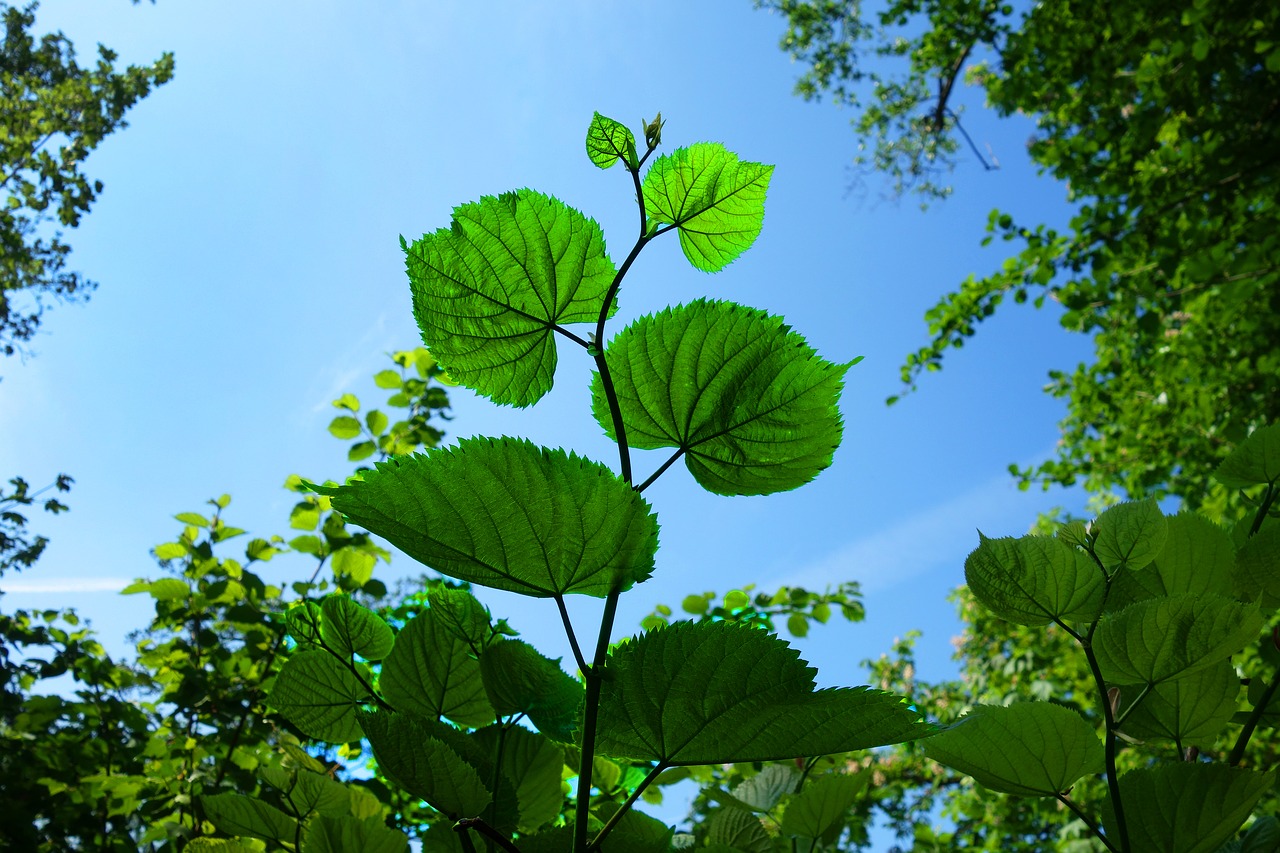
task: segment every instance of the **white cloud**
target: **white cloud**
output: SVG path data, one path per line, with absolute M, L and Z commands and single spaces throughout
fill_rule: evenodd
M 4 582 L 0 587 L 0 592 L 7 595 L 36 594 L 98 593 L 103 592 L 117 593 L 133 581 L 126 578 L 80 578 L 71 577 L 50 580 L 30 581 L 20 580 Z

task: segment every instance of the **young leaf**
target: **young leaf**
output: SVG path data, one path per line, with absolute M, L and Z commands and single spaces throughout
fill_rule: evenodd
M 1257 606 L 1242 604 L 1220 596 L 1192 594 L 1142 601 L 1100 619 L 1093 640 L 1093 646 L 1103 677 L 1112 684 L 1155 684 L 1209 667 L 1229 657 L 1255 639 L 1264 623 Z
M 439 625 L 467 644 L 477 654 L 487 645 L 492 634 L 491 618 L 487 609 L 467 590 L 440 586 L 430 591 L 428 598 L 431 610 Z
M 1103 745 L 1091 726 L 1076 712 L 1063 706 L 1037 702 L 1024 702 L 1006 706 L 976 705 L 965 717 L 924 742 L 925 755 L 970 776 L 992 790 L 1026 796 L 1050 796 L 1068 789 L 1084 775 L 1102 771 L 1104 759 Z
M 869 772 L 852 774 L 834 773 L 808 783 L 799 794 L 788 802 L 783 816 L 782 831 L 787 834 L 817 839 L 840 822 L 866 787 L 869 780 Z
M 1132 850 L 1168 853 L 1213 853 L 1240 828 L 1260 798 L 1275 784 L 1276 772 L 1259 773 L 1220 764 L 1177 762 L 1128 771 L 1118 781 Z M 1116 836 L 1114 816 L 1108 801 L 1103 801 L 1103 822 L 1111 838 Z
M 490 645 L 478 661 L 485 690 L 498 716 L 507 716 L 519 713 L 525 713 L 542 733 L 558 741 L 573 743 L 573 732 L 583 695 L 583 687 L 578 681 L 563 672 L 558 660 L 551 660 L 523 641 L 508 640 Z
M 685 453 L 688 468 L 698 482 L 712 492 L 729 495 L 765 494 L 795 488 L 809 481 L 830 464 L 843 432 L 837 405 L 847 365 L 835 365 L 824 360 L 777 317 L 731 303 L 701 300 L 644 317 L 629 325 L 610 343 L 606 353 L 630 446 L 645 449 L 674 447 Z M 597 373 L 593 383 L 593 412 L 609 436 L 616 438 L 601 378 Z
M 409 621 L 396 637 L 393 648 L 383 663 L 379 685 L 386 700 L 396 709 L 432 719 L 443 716 L 460 725 L 478 727 L 494 722 L 494 710 L 486 697 L 478 663 L 471 655 L 470 646 L 442 625 L 434 609 L 428 608 Z
M 1262 484 L 1273 484 L 1280 480 L 1280 423 L 1255 429 L 1220 465 L 1213 477 L 1228 488 L 1243 489 Z
M 979 533 L 980 545 L 965 560 L 965 578 L 974 596 L 996 616 L 1018 624 L 1036 626 L 1059 620 L 1088 622 L 1096 618 L 1101 609 L 1105 591 L 1105 577 L 1087 555 L 1055 538 L 1036 536 L 990 539 Z
M 1130 603 L 1147 598 L 1191 593 L 1230 596 L 1234 594 L 1233 583 L 1235 556 L 1230 536 L 1220 527 L 1198 514 L 1185 512 L 1167 518 L 1167 536 L 1159 553 L 1149 567 L 1141 571 L 1118 573 L 1108 603 L 1108 609 L 1118 609 Z
M 367 608 L 343 594 L 333 594 L 324 599 L 321 606 L 323 617 L 320 627 L 321 637 L 329 647 L 340 656 L 347 657 L 354 653 L 369 661 L 381 661 L 391 651 L 395 638 L 394 632 L 382 619 Z
M 492 802 L 492 796 L 475 767 L 463 760 L 456 751 L 444 742 L 433 737 L 409 714 L 360 711 L 359 724 L 369 741 L 380 770 L 400 786 L 455 821 L 462 817 L 477 817 Z
M 1210 743 L 1231 719 L 1238 707 L 1240 680 L 1233 666 L 1225 660 L 1198 672 L 1156 685 L 1126 717 L 1121 728 L 1124 733 L 1137 738 L 1160 738 L 1183 743 Z M 1121 708 L 1137 699 L 1142 689 L 1141 685 L 1122 689 Z
M 345 666 L 325 651 L 316 649 L 296 651 L 285 663 L 270 693 L 267 704 L 278 711 L 296 727 L 311 737 L 330 743 L 347 743 L 360 739 L 360 729 L 356 721 L 355 708 L 371 699 L 367 690 Z
M 643 196 L 647 214 L 652 219 L 678 227 L 682 250 L 693 267 L 706 272 L 715 272 L 724 268 L 753 244 L 762 227 L 765 197 L 774 166 L 744 161 L 718 143 L 699 143 L 658 158 L 646 175 L 643 184 Z
M 560 450 L 543 449 L 523 440 L 478 438 L 460 441 L 456 448 L 442 448 L 380 464 L 360 481 L 319 490 L 333 497 L 333 505 L 352 521 L 389 540 L 414 559 L 455 578 L 536 597 L 581 593 L 604 598 L 611 590 L 626 589 L 650 576 L 657 544 L 657 522 L 643 498 L 604 466 Z
M 285 613 L 285 621 L 286 629 L 290 637 L 301 646 L 309 646 L 318 645 L 321 637 L 321 623 L 323 619 L 323 613 L 321 605 L 313 601 L 302 601 L 290 607 Z
M 454 208 L 452 226 L 427 235 L 405 248 L 413 295 L 414 314 L 424 341 L 450 377 L 499 403 L 523 407 L 538 401 L 552 386 L 557 357 L 553 335 L 556 325 L 596 321 L 617 270 L 607 255 L 599 225 L 557 199 L 524 189 Z
M 1095 522 L 1093 528 L 1095 535 L 1094 552 L 1108 572 L 1113 573 L 1123 568 L 1140 569 L 1148 565 L 1160 551 L 1166 538 L 1167 522 L 1154 499 L 1119 504 L 1108 509 Z
M 864 687 L 815 690 L 814 673 L 784 641 L 757 628 L 724 622 L 678 623 L 637 637 L 614 651 L 606 664 L 600 705 L 597 749 L 605 755 L 656 761 L 676 765 L 776 760 L 849 751 L 925 737 L 933 730 L 901 698 Z
M 233 793 L 202 796 L 200 800 L 206 818 L 221 831 L 230 834 L 277 841 L 293 841 L 297 828 L 297 822 L 276 808 L 256 798 Z
M 340 817 L 321 815 L 308 823 L 303 848 L 308 853 L 348 853 L 355 850 L 364 853 L 406 853 L 409 846 L 408 837 L 402 832 L 387 827 L 380 815 L 360 820 L 350 817 Z
M 586 144 L 587 152 L 592 163 L 603 169 L 608 168 L 620 159 L 633 171 L 639 166 L 634 136 L 626 126 L 614 120 L 595 112 L 587 133 Z
M 519 820 L 517 828 L 521 833 L 528 834 L 556 819 L 564 802 L 560 785 L 565 758 L 563 749 L 544 736 L 518 726 L 512 726 L 504 730 L 495 725 L 475 733 L 475 738 L 493 754 L 501 756 L 501 770 L 514 787 L 519 807 Z

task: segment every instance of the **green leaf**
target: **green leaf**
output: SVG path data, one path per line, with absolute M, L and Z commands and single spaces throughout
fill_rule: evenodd
M 518 831 L 525 834 L 533 832 L 558 817 L 564 801 L 561 784 L 565 758 L 563 749 L 544 736 L 515 725 L 504 731 L 495 725 L 476 733 L 477 741 L 489 747 L 492 754 L 501 755 L 501 770 L 514 787 L 519 807 Z M 502 742 L 500 752 L 497 745 L 500 737 Z
M 338 416 L 333 419 L 328 427 L 328 431 L 336 438 L 342 440 L 346 440 L 354 438 L 361 434 L 362 429 L 360 423 L 356 418 L 349 416 Z
M 388 416 L 379 410 L 371 410 L 366 415 L 366 424 L 370 432 L 376 436 L 381 434 L 386 431 L 389 421 Z
M 187 582 L 176 578 L 163 578 L 153 581 L 138 580 L 122 589 L 122 594 L 136 594 L 145 591 L 158 601 L 165 600 L 176 600 L 188 597 L 192 592 Z
M 1237 553 L 1237 570 L 1235 582 L 1235 591 L 1241 598 L 1254 599 L 1260 596 L 1262 606 L 1270 610 L 1280 608 L 1280 524 L 1269 524 L 1246 540 Z
M 1167 535 L 1167 522 L 1154 498 L 1141 501 L 1122 503 L 1108 509 L 1095 521 L 1091 532 L 1095 535 L 1094 552 L 1107 570 L 1113 573 L 1123 568 L 1140 569 L 1148 565 L 1161 551 Z
M 372 440 L 355 443 L 348 451 L 348 461 L 353 462 L 363 461 L 373 455 L 377 450 L 377 444 Z
M 738 801 L 757 811 L 770 811 L 784 796 L 795 792 L 798 773 L 793 768 L 782 764 L 771 764 L 763 767 L 759 773 L 735 786 L 730 793 Z
M 709 846 L 721 845 L 743 853 L 770 853 L 773 846 L 759 819 L 749 811 L 731 807 L 718 809 L 710 819 L 710 827 L 707 834 L 707 841 Z
M 174 515 L 174 518 L 186 525 L 190 525 L 202 528 L 208 528 L 210 524 L 209 520 L 197 513 L 189 512 L 185 512 Z
M 1264 623 L 1257 606 L 1243 604 L 1218 596 L 1193 594 L 1141 601 L 1099 620 L 1093 640 L 1093 646 L 1103 677 L 1111 684 L 1155 684 L 1209 667 L 1229 657 L 1255 639 Z
M 291 606 L 285 613 L 286 630 L 290 636 L 301 645 L 318 645 L 321 635 L 322 608 L 318 603 L 311 601 L 304 601 Z
M 1128 771 L 1118 779 L 1131 848 L 1136 853 L 1213 853 L 1236 832 L 1249 816 L 1255 805 L 1275 784 L 1276 772 L 1260 773 L 1219 764 L 1176 762 Z M 1115 820 L 1108 801 L 1103 802 L 1102 813 L 1109 836 L 1115 837 Z
M 990 539 L 979 533 L 980 545 L 965 560 L 965 578 L 974 596 L 996 616 L 1020 625 L 1039 626 L 1056 620 L 1089 622 L 1095 619 L 1101 610 L 1105 593 L 1105 579 L 1101 571 L 1086 554 L 1053 537 L 1027 536 L 1015 540 L 1010 538 Z
M 173 542 L 159 545 L 154 549 L 154 554 L 157 559 L 163 561 L 174 559 L 180 559 L 186 556 L 189 551 L 189 546 L 180 542 Z
M 671 840 L 674 834 L 674 830 L 655 818 L 632 808 L 627 811 L 601 846 L 602 853 L 667 853 L 671 848 Z M 608 820 L 620 806 L 618 803 L 604 802 L 594 810 L 600 820 Z
M 232 793 L 225 793 L 199 797 L 205 817 L 221 831 L 230 834 L 279 841 L 293 841 L 297 828 L 297 822 L 276 808 L 256 798 Z
M 439 586 L 428 593 L 429 605 L 439 625 L 469 646 L 473 652 L 478 654 L 489 642 L 492 632 L 490 612 L 467 590 Z
M 761 761 L 844 752 L 921 738 L 932 731 L 901 698 L 864 687 L 815 690 L 814 673 L 785 642 L 764 631 L 738 623 L 710 622 L 699 624 L 680 622 L 635 638 L 613 651 L 605 666 L 596 749 L 609 756 L 661 761 L 669 765 Z
M 540 598 L 576 592 L 604 598 L 611 590 L 624 590 L 650 576 L 657 544 L 657 522 L 644 499 L 604 466 L 563 451 L 540 448 L 523 439 L 480 439 L 461 440 L 456 448 L 442 448 L 384 463 L 349 485 L 320 489 L 346 517 L 387 539 L 410 556 L 443 573 L 470 582 Z
M 291 529 L 314 531 L 319 526 L 321 512 L 318 504 L 313 500 L 305 500 L 296 504 L 290 512 L 290 525 Z
M 344 393 L 336 400 L 332 401 L 332 404 L 335 408 L 344 409 L 354 413 L 359 411 L 360 405 L 358 398 L 354 395 L 350 393 Z
M 351 817 L 339 817 L 323 815 L 308 822 L 304 844 L 305 853 L 349 853 L 356 850 L 362 853 L 406 853 L 409 845 L 408 838 L 404 833 L 387 827 L 380 816 L 370 817 L 362 820 Z
M 789 801 L 783 816 L 782 831 L 787 834 L 811 838 L 818 838 L 842 821 L 855 801 L 865 789 L 869 780 L 869 774 L 864 772 L 853 774 L 833 773 L 807 784 L 800 793 Z
M 1107 607 L 1114 609 L 1147 598 L 1195 593 L 1229 596 L 1234 594 L 1235 553 L 1230 536 L 1221 528 L 1200 515 L 1184 512 L 1167 519 L 1167 537 L 1159 553 L 1152 564 L 1142 571 L 1124 572 L 1116 576 Z
M 731 303 L 701 300 L 644 317 L 629 325 L 610 343 L 606 353 L 630 447 L 645 449 L 673 447 L 685 455 L 688 469 L 703 487 L 718 494 L 764 494 L 791 489 L 808 482 L 829 465 L 843 434 L 837 404 L 848 365 L 835 365 L 824 360 L 777 317 Z M 609 436 L 617 439 L 600 375 L 593 381 L 593 412 Z
M 597 321 L 617 270 L 607 255 L 599 225 L 557 199 L 524 189 L 454 208 L 452 226 L 426 235 L 405 249 L 415 315 L 423 340 L 451 378 L 502 404 L 529 406 L 551 389 L 557 358 L 553 332 L 557 325 Z
M 368 738 L 380 770 L 401 787 L 443 813 L 451 820 L 479 816 L 492 800 L 492 796 L 476 769 L 447 744 L 433 737 L 411 715 L 394 713 L 360 711 L 359 716 L 360 727 Z
M 1256 429 L 1222 462 L 1214 474 L 1215 479 L 1228 488 L 1243 489 L 1262 484 L 1275 484 L 1280 477 L 1280 424 L 1275 424 Z
M 331 566 L 336 576 L 349 577 L 362 586 L 371 579 L 377 560 L 375 554 L 357 547 L 341 547 L 332 554 Z
M 239 839 L 219 839 L 204 837 L 190 839 L 184 849 L 184 853 L 261 853 L 263 847 L 254 842 L 250 842 Z
M 762 228 L 765 198 L 774 166 L 744 161 L 718 143 L 699 143 L 658 158 L 646 174 L 643 184 L 643 196 L 647 215 L 656 221 L 678 226 L 682 251 L 693 267 L 706 272 L 714 272 L 724 268 L 753 244 Z
M 634 136 L 628 128 L 620 123 L 595 112 L 586 137 L 586 149 L 591 162 L 602 169 L 609 168 L 620 158 L 632 171 L 639 167 Z
M 1138 738 L 1160 738 L 1183 743 L 1211 743 L 1231 719 L 1238 707 L 1240 680 L 1233 666 L 1226 660 L 1212 666 L 1179 678 L 1156 685 L 1124 719 L 1121 729 L 1125 734 Z M 1141 685 L 1121 689 L 1120 708 L 1138 699 L 1143 689 Z
M 809 627 L 807 618 L 802 614 L 793 612 L 788 616 L 787 623 L 788 632 L 793 636 L 800 638 L 807 636 Z
M 267 704 L 276 710 L 300 730 L 313 738 L 330 743 L 347 743 L 361 739 L 355 713 L 356 707 L 372 699 L 366 689 L 346 667 L 326 652 L 316 649 L 296 652 L 285 662 L 270 693 Z
M 550 660 L 524 641 L 509 640 L 491 644 L 480 658 L 479 664 L 485 689 L 495 711 L 502 717 L 524 712 L 543 734 L 562 742 L 573 742 L 573 732 L 583 695 L 583 687 L 578 681 L 563 672 L 558 660 Z
M 349 814 L 350 798 L 347 787 L 331 778 L 324 772 L 309 772 L 305 770 L 291 772 L 277 767 L 265 766 L 258 770 L 262 778 L 284 795 L 284 801 L 292 816 L 303 819 L 313 814 L 344 815 Z
M 343 594 L 333 594 L 324 599 L 322 606 L 321 636 L 331 649 L 342 656 L 358 655 L 369 661 L 382 661 L 392 649 L 395 636 L 389 625 L 367 608 Z
M 494 711 L 486 696 L 479 665 L 471 655 L 469 646 L 443 626 L 431 608 L 416 615 L 396 636 L 394 646 L 384 661 L 379 684 L 385 699 L 398 709 L 432 719 L 443 716 L 462 726 L 479 727 L 494 721 Z
M 1050 796 L 1069 789 L 1080 777 L 1103 770 L 1104 747 L 1091 726 L 1078 713 L 1064 706 L 1037 702 L 1024 702 L 1006 706 L 976 705 L 965 717 L 924 742 L 925 755 L 970 776 L 992 790 L 1026 796 Z
M 374 375 L 374 383 L 378 388 L 387 389 L 398 389 L 402 387 L 403 383 L 402 377 L 398 371 L 391 369 L 387 369 L 381 371 Z

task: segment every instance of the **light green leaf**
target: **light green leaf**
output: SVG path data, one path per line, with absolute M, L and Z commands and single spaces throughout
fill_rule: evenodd
M 379 684 L 385 699 L 398 709 L 432 719 L 443 716 L 462 726 L 479 727 L 494 721 L 494 711 L 486 696 L 478 662 L 472 657 L 468 645 L 440 624 L 434 610 L 428 609 L 415 616 L 396 636 L 393 648 L 384 661 Z
M 340 817 L 321 815 L 308 823 L 304 843 L 305 853 L 350 853 L 355 850 L 364 853 L 406 853 L 409 844 L 407 836 L 402 832 L 387 827 L 381 817 L 371 817 L 363 820 L 350 817 Z
M 519 808 L 518 831 L 528 834 L 556 819 L 564 802 L 560 784 L 565 761 L 564 750 L 544 736 L 515 725 L 503 731 L 496 725 L 476 733 L 477 742 L 488 747 L 492 754 L 501 755 L 501 771 L 513 785 Z M 501 737 L 501 751 L 497 745 Z
M 824 360 L 777 317 L 731 303 L 701 300 L 644 317 L 629 325 L 610 343 L 606 353 L 630 447 L 646 449 L 676 447 L 685 455 L 687 468 L 704 488 L 719 494 L 765 494 L 795 488 L 809 481 L 829 465 L 843 434 L 837 404 L 848 365 L 836 365 Z M 593 412 L 610 437 L 616 437 L 602 381 L 597 373 L 593 383 Z
M 206 528 L 210 526 L 210 521 L 198 513 L 190 512 L 183 512 L 175 515 L 174 518 L 186 525 L 190 525 L 202 528 Z
M 356 547 L 347 546 L 339 549 L 332 554 L 331 565 L 335 575 L 349 577 L 358 584 L 363 585 L 371 579 L 377 560 L 374 554 Z
M 163 561 L 174 559 L 180 559 L 186 556 L 189 551 L 189 546 L 181 542 L 171 542 L 158 545 L 154 550 L 154 554 L 157 559 Z M 140 590 L 131 590 L 135 592 Z
M 427 235 L 405 248 L 415 316 L 424 341 L 450 377 L 501 404 L 528 406 L 542 397 L 552 386 L 557 357 L 553 335 L 557 325 L 596 321 L 617 271 L 606 253 L 603 236 L 597 223 L 552 197 L 524 189 L 498 196 L 454 208 L 452 226 Z
M 1091 726 L 1076 712 L 1063 706 L 1037 702 L 1024 702 L 1006 706 L 976 705 L 965 717 L 924 742 L 925 755 L 970 776 L 992 790 L 1026 796 L 1050 796 L 1068 789 L 1084 775 L 1101 771 L 1104 763 L 1104 746 Z
M 604 598 L 611 590 L 624 590 L 650 576 L 657 544 L 657 522 L 643 498 L 604 466 L 560 450 L 543 449 L 521 439 L 475 439 L 461 440 L 456 448 L 442 448 L 380 464 L 360 481 L 319 491 L 333 496 L 333 505 L 350 519 L 392 542 L 408 555 L 445 574 L 474 583 L 542 598 L 576 592 Z
M 1235 564 L 1234 548 L 1227 532 L 1202 516 L 1185 512 L 1167 518 L 1167 536 L 1163 546 L 1152 564 L 1142 571 L 1124 572 L 1116 576 L 1107 607 L 1114 609 L 1146 598 L 1194 593 L 1232 596 Z
M 1156 685 L 1133 711 L 1127 714 L 1121 728 L 1125 734 L 1138 738 L 1160 738 L 1185 743 L 1211 743 L 1231 719 L 1238 707 L 1240 680 L 1233 666 L 1225 660 L 1212 666 L 1182 677 Z M 1120 703 L 1122 709 L 1140 696 L 1142 685 L 1122 688 Z
M 290 527 L 299 530 L 314 531 L 319 524 L 321 514 L 318 504 L 312 500 L 304 500 L 293 507 L 290 514 Z
M 1269 610 L 1280 608 L 1280 524 L 1271 524 L 1262 527 L 1260 531 L 1247 539 L 1238 551 L 1235 590 L 1240 597 L 1248 599 L 1261 599 L 1261 605 Z
M 355 444 L 348 450 L 347 461 L 356 462 L 362 461 L 372 456 L 377 450 L 377 444 L 373 441 L 369 440 Z
M 447 744 L 433 737 L 411 715 L 394 713 L 360 711 L 359 716 L 360 727 L 368 738 L 380 770 L 411 794 L 424 800 L 451 820 L 479 816 L 493 799 L 476 769 Z
M 322 603 L 321 637 L 330 648 L 341 656 L 358 655 L 370 661 L 381 661 L 391 651 L 395 638 L 394 632 L 382 618 L 344 594 L 335 594 L 327 597 Z
M 1243 489 L 1262 484 L 1273 484 L 1280 480 L 1280 423 L 1256 429 L 1221 463 L 1214 475 L 1215 479 L 1228 488 Z
M 789 801 L 783 816 L 782 831 L 787 834 L 817 839 L 841 821 L 867 786 L 870 773 L 864 772 L 853 774 L 834 773 L 808 783 L 799 794 Z
M 608 168 L 620 159 L 633 170 L 639 167 L 634 136 L 626 126 L 614 120 L 595 112 L 586 137 L 586 149 L 592 163 L 603 169 Z
M 1212 666 L 1242 649 L 1258 635 L 1263 623 L 1258 606 L 1242 604 L 1220 596 L 1192 594 L 1142 601 L 1100 619 L 1093 640 L 1093 647 L 1104 679 L 1111 684 L 1155 684 Z
M 1095 521 L 1091 532 L 1095 534 L 1094 552 L 1107 570 L 1113 573 L 1123 568 L 1140 569 L 1148 565 L 1160 552 L 1166 538 L 1167 522 L 1154 498 L 1141 501 L 1122 503 L 1108 509 Z
M 1102 607 L 1105 590 L 1105 579 L 1101 571 L 1086 554 L 1055 538 L 1036 536 L 990 539 L 979 533 L 980 545 L 965 560 L 965 579 L 976 599 L 999 617 L 1018 624 L 1033 626 L 1044 625 L 1056 620 L 1089 622 L 1097 617 Z
M 154 581 L 138 581 L 128 586 L 123 590 L 121 594 L 134 594 L 145 591 L 158 601 L 163 600 L 175 600 L 188 597 L 192 592 L 187 582 L 177 578 L 162 578 Z
M 285 613 L 285 619 L 286 629 L 290 637 L 301 645 L 318 645 L 321 635 L 322 608 L 318 603 L 311 601 L 304 601 L 291 606 Z
M 769 835 L 765 832 L 760 819 L 749 811 L 727 806 L 717 810 L 711 818 L 707 838 L 708 846 L 722 845 L 744 853 L 770 853 L 773 847 Z
M 384 413 L 378 410 L 371 410 L 366 415 L 366 425 L 371 433 L 376 436 L 381 434 L 387 429 L 389 422 L 388 416 Z
M 558 661 L 547 658 L 530 645 L 517 639 L 490 644 L 481 657 L 479 663 L 485 689 L 496 712 L 503 717 L 524 712 L 543 734 L 562 742 L 571 742 L 583 694 L 583 687 L 577 680 L 564 673 Z
M 266 703 L 278 711 L 296 727 L 311 737 L 330 743 L 346 743 L 360 740 L 360 731 L 355 714 L 357 706 L 373 699 L 348 668 L 326 652 L 317 649 L 296 652 L 285 662 Z
M 1236 832 L 1248 817 L 1256 804 L 1275 784 L 1276 772 L 1260 773 L 1219 764 L 1178 762 L 1128 771 L 1118 779 L 1132 853 L 1213 853 Z M 1116 837 L 1115 819 L 1108 801 L 1103 801 L 1103 821 L 1109 836 Z
M 199 797 L 205 816 L 219 830 L 228 834 L 279 841 L 292 841 L 297 829 L 297 822 L 276 808 L 256 798 L 232 793 L 226 793 Z
M 403 383 L 402 377 L 398 371 L 391 369 L 387 369 L 379 372 L 373 377 L 376 387 L 384 389 L 398 389 L 402 387 Z
M 599 714 L 597 749 L 606 755 L 659 761 L 673 765 L 776 760 L 856 750 L 924 737 L 933 730 L 901 698 L 867 688 L 815 689 L 814 670 L 798 658 L 798 653 L 777 637 L 743 624 L 680 622 L 634 638 L 611 653 L 605 671 Z
M 465 590 L 440 586 L 430 591 L 428 598 L 431 610 L 440 626 L 468 645 L 476 655 L 487 645 L 493 632 L 490 613 L 471 593 Z
M 699 143 L 658 158 L 646 174 L 643 184 L 643 196 L 647 215 L 656 221 L 678 226 L 682 251 L 694 267 L 706 272 L 714 272 L 724 268 L 753 244 L 762 227 L 765 197 L 774 166 L 744 161 L 718 143 Z
M 241 839 L 226 839 L 202 837 L 190 839 L 184 849 L 184 853 L 261 853 L 265 848 L 260 842 Z
M 770 811 L 784 796 L 795 792 L 798 774 L 795 769 L 783 764 L 771 764 L 763 767 L 759 773 L 735 786 L 730 793 L 738 801 L 757 811 Z
M 328 428 L 329 432 L 336 438 L 343 440 L 348 440 L 356 437 L 361 434 L 362 429 L 360 423 L 356 418 L 349 416 L 338 416 L 333 419 Z

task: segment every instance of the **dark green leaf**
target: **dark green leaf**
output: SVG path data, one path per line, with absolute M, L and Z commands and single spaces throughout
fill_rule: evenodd
M 432 719 L 442 716 L 464 726 L 479 727 L 494 721 L 494 711 L 486 696 L 479 665 L 472 656 L 469 645 L 441 624 L 432 608 L 416 615 L 396 636 L 393 648 L 384 661 L 379 684 L 385 699 L 398 709 Z
M 233 793 L 202 796 L 200 800 L 206 818 L 221 831 L 230 834 L 279 841 L 293 841 L 297 828 L 297 822 L 276 808 L 255 798 Z
M 313 814 L 348 815 L 351 801 L 347 787 L 331 778 L 326 773 L 303 770 L 288 771 L 277 767 L 265 766 L 258 770 L 262 778 L 282 793 L 289 813 L 299 819 L 304 819 Z
M 266 702 L 299 729 L 311 737 L 330 743 L 346 743 L 361 739 L 355 713 L 358 706 L 372 700 L 369 692 L 346 667 L 324 651 L 304 649 L 293 654 L 285 663 Z
M 501 771 L 512 783 L 519 806 L 518 830 L 522 833 L 531 833 L 557 818 L 564 802 L 561 786 L 564 757 L 564 749 L 543 736 L 518 726 L 513 726 L 503 731 L 497 725 L 476 733 L 477 740 L 488 745 L 492 754 L 501 755 Z M 499 737 L 502 741 L 500 753 L 498 749 Z
M 479 663 L 485 689 L 496 712 L 503 717 L 524 712 L 543 734 L 562 742 L 571 742 L 583 695 L 583 687 L 577 680 L 564 673 L 557 660 L 548 659 L 527 643 L 516 639 L 490 644 L 481 657 Z
M 606 837 L 601 847 L 602 853 L 665 853 L 669 851 L 674 830 L 653 817 L 631 808 L 619 821 L 612 833 Z M 597 807 L 596 814 L 601 820 L 607 820 L 619 807 L 618 803 L 606 802 Z
M 1230 536 L 1221 528 L 1199 515 L 1184 512 L 1167 519 L 1167 536 L 1162 548 L 1152 564 L 1142 571 L 1124 572 L 1117 575 L 1107 606 L 1112 609 L 1146 598 L 1194 593 L 1230 596 L 1234 594 L 1233 585 L 1235 555 Z
M 764 830 L 759 818 L 750 812 L 739 808 L 728 807 L 719 809 L 711 817 L 707 840 L 709 846 L 722 845 L 744 853 L 770 853 L 773 845 L 769 836 Z
M 1258 533 L 1248 538 L 1241 547 L 1237 555 L 1237 573 L 1235 591 L 1240 597 L 1251 600 L 1261 600 L 1262 606 L 1271 609 L 1280 608 L 1280 523 L 1263 526 Z
M 408 714 L 362 711 L 359 715 L 360 727 L 368 738 L 380 770 L 399 785 L 446 815 L 450 820 L 479 816 L 492 800 L 492 796 L 475 767 L 467 762 L 449 745 L 433 737 Z
M 1137 738 L 1161 738 L 1182 743 L 1212 743 L 1237 710 L 1240 681 L 1234 667 L 1226 660 L 1212 666 L 1179 678 L 1156 685 L 1133 711 L 1127 714 L 1121 728 L 1124 733 Z M 1141 695 L 1142 685 L 1122 689 L 1119 703 L 1122 709 Z
M 300 645 L 318 645 L 321 635 L 322 608 L 318 603 L 311 601 L 304 601 L 290 607 L 285 613 L 285 623 L 288 634 Z
M 1034 626 L 1047 624 L 1055 620 L 1088 622 L 1096 618 L 1101 610 L 1105 589 L 1105 579 L 1101 571 L 1086 554 L 1055 538 L 1036 536 L 990 539 L 979 533 L 980 545 L 965 560 L 965 579 L 975 597 L 995 615 L 1018 624 Z
M 364 853 L 405 853 L 408 849 L 408 838 L 404 833 L 387 827 L 380 816 L 363 819 L 322 815 L 308 823 L 304 844 L 305 853 L 350 853 L 355 850 Z
M 464 642 L 477 654 L 488 644 L 492 633 L 491 618 L 487 609 L 469 591 L 440 586 L 429 592 L 429 604 L 438 624 Z
M 1227 488 L 1243 489 L 1262 484 L 1275 484 L 1280 477 L 1280 423 L 1255 429 L 1221 464 L 1213 476 Z
M 395 639 L 394 632 L 382 619 L 367 608 L 343 594 L 335 594 L 327 597 L 322 604 L 321 636 L 330 649 L 342 656 L 348 656 L 353 653 L 371 661 L 380 661 L 390 653 Z
M 771 764 L 763 767 L 759 773 L 734 787 L 730 793 L 738 801 L 757 811 L 770 811 L 784 796 L 795 792 L 799 774 L 795 769 L 783 764 Z
M 592 163 L 603 169 L 612 166 L 619 158 L 630 168 L 634 170 L 639 166 L 634 136 L 628 128 L 620 123 L 595 112 L 586 137 L 586 146 L 588 155 Z
M 787 834 L 817 839 L 841 821 L 867 786 L 870 774 L 863 772 L 854 774 L 833 773 L 807 783 L 800 793 L 789 801 L 783 816 L 782 831 Z

